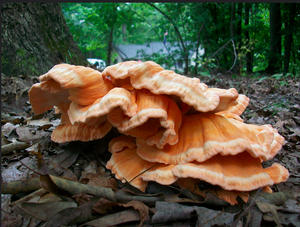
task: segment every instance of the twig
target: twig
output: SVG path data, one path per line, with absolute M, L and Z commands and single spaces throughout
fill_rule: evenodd
M 29 167 L 25 164 L 19 159 L 18 155 L 15 150 L 13 151 L 16 157 L 20 163 L 30 170 L 39 175 L 43 175 L 41 173 L 37 172 L 37 171 L 32 169 L 32 168 Z
M 17 205 L 16 204 L 21 202 L 28 201 L 33 198 L 39 196 L 41 196 L 49 192 L 42 188 L 39 189 L 33 192 L 28 195 L 27 195 L 12 203 L 11 206 Z
M 255 110 L 252 110 L 247 113 L 245 113 L 245 115 L 249 115 L 250 114 L 264 109 L 272 105 L 275 101 L 273 101 L 260 108 Z
M 230 72 L 233 68 L 235 65 L 237 58 L 236 50 L 234 41 L 232 38 L 231 40 L 233 44 L 234 52 L 235 57 L 234 62 L 232 66 L 227 72 Z
M 250 209 L 250 207 L 251 209 L 253 205 L 254 206 L 256 198 L 257 198 L 262 189 L 263 188 L 259 188 L 254 198 L 253 197 L 253 201 L 251 203 L 239 216 L 231 225 L 231 227 L 236 227 L 238 222 Z
M 152 168 L 158 165 L 160 163 L 158 163 L 149 168 L 143 171 L 132 179 L 127 183 L 130 183 L 131 182 L 139 176 L 146 172 Z

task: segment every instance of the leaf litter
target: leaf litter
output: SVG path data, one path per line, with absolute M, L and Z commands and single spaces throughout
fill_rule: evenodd
M 115 179 L 105 167 L 106 162 L 110 158 L 110 154 L 107 150 L 107 144 L 117 133 L 113 130 L 100 140 L 88 142 L 73 142 L 62 144 L 53 143 L 50 139 L 51 132 L 59 123 L 60 116 L 52 110 L 40 115 L 33 115 L 28 98 L 28 91 L 30 87 L 38 79 L 22 76 L 13 78 L 9 78 L 2 74 L 2 91 L 1 99 L 2 103 L 1 118 L 2 149 L 1 166 L 2 178 L 1 187 L 2 209 L 1 222 L 2 226 L 155 226 L 159 225 L 172 226 L 300 226 L 300 189 L 299 167 L 300 131 L 300 85 L 297 79 L 290 76 L 250 78 L 219 74 L 204 77 L 199 75 L 200 79 L 209 86 L 227 88 L 235 87 L 239 93 L 247 95 L 250 99 L 249 105 L 242 115 L 245 123 L 262 124 L 271 124 L 287 140 L 280 151 L 272 160 L 262 163 L 265 167 L 270 166 L 272 162 L 277 162 L 288 168 L 290 175 L 288 181 L 271 187 L 274 191 L 271 195 L 260 190 L 250 193 L 250 198 L 247 203 L 238 198 L 238 205 L 232 206 L 218 198 L 212 193 L 208 193 L 203 197 L 195 194 L 182 187 L 160 185 L 154 182 L 150 183 L 145 194 L 133 188 L 128 184 Z

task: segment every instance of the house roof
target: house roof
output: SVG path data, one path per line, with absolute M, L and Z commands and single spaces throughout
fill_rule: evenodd
M 113 46 L 123 60 L 128 59 L 143 59 L 144 54 L 147 55 L 151 55 L 155 53 L 164 53 L 168 54 L 168 51 L 166 50 L 163 42 L 152 42 L 141 45 L 135 44 L 120 44 L 116 45 L 114 44 Z M 171 52 L 178 51 L 179 53 L 180 49 L 176 44 L 173 46 L 168 42 L 166 42 L 166 46 L 169 51 Z M 190 51 L 190 56 L 195 51 Z

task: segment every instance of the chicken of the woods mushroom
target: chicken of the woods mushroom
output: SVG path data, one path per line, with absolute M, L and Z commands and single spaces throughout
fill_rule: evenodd
M 273 192 L 269 186 L 286 181 L 289 176 L 288 170 L 277 162 L 267 168 L 262 168 L 262 162 L 273 158 L 281 149 L 284 139 L 271 125 L 256 125 L 243 123 L 241 116 L 249 103 L 249 98 L 233 88 L 228 89 L 210 88 L 197 78 L 191 78 L 177 74 L 170 70 L 165 70 L 159 65 L 151 61 L 144 62 L 128 61 L 108 66 L 102 73 L 87 67 L 64 64 L 55 65 L 50 71 L 39 77 L 40 83 L 34 84 L 29 91 L 29 99 L 34 113 L 39 114 L 55 107 L 61 112 L 61 123 L 53 130 L 51 138 L 54 142 L 89 141 L 103 138 L 114 126 L 122 135 L 114 138 L 108 143 L 109 150 L 112 154 L 106 166 L 118 179 L 129 183 L 140 190 L 145 191 L 149 181 L 155 181 L 160 184 L 165 185 L 177 184 L 199 195 L 205 196 L 205 192 L 196 186 L 204 182 L 211 186 L 206 188 L 221 198 L 231 204 L 235 204 L 238 195 L 247 202 L 249 192 L 262 187 L 265 192 Z

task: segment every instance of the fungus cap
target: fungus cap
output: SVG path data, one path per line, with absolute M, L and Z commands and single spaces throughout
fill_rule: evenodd
M 188 162 L 195 161 L 202 162 L 218 154 L 225 155 L 235 155 L 246 151 L 256 158 L 258 157 L 264 160 L 272 158 L 279 150 L 284 140 L 284 138 L 279 135 L 276 130 L 269 126 L 257 126 L 243 123 L 233 119 L 229 119 L 215 114 L 207 113 L 199 113 L 199 114 L 187 116 L 183 115 L 182 123 L 178 133 L 178 143 L 171 145 L 167 144 L 161 149 L 147 144 L 147 139 L 143 137 L 137 139 L 137 153 L 144 159 L 151 162 L 158 162 L 168 164 L 182 164 Z
M 218 185 L 226 190 L 249 191 L 257 189 L 261 187 L 272 185 L 286 180 L 285 171 L 274 171 L 277 173 L 282 174 L 277 179 L 276 183 L 271 176 L 272 176 L 274 169 L 264 170 L 262 166 L 259 158 L 253 158 L 248 152 L 244 152 L 236 155 L 232 155 L 222 156 L 219 154 L 203 162 L 194 162 L 177 165 L 172 169 L 174 175 L 180 178 L 188 178 L 188 177 L 202 180 L 214 185 Z M 280 166 L 281 169 L 285 167 Z

